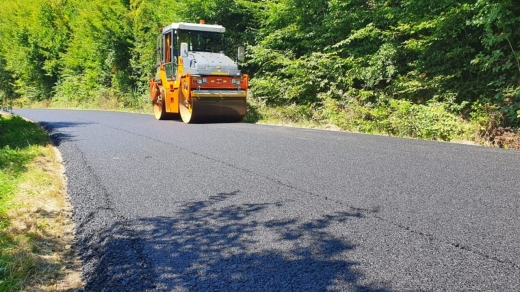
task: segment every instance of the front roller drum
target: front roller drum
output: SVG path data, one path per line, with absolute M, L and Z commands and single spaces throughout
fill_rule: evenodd
M 179 114 L 172 113 L 168 113 L 166 109 L 166 94 L 164 89 L 162 86 L 158 86 L 158 93 L 159 93 L 156 98 L 152 100 L 153 108 L 154 115 L 157 120 L 166 120 L 177 119 L 179 118 Z
M 245 97 L 192 97 L 191 100 L 187 100 L 181 92 L 179 107 L 181 118 L 184 123 L 213 123 L 238 122 L 242 121 L 246 114 L 247 104 Z

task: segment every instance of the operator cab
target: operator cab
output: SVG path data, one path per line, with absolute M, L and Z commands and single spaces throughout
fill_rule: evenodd
M 157 39 L 156 62 L 158 68 L 164 64 L 166 76 L 170 80 L 175 79 L 177 73 L 185 74 L 189 73 L 193 75 L 215 75 L 240 76 L 241 74 L 237 64 L 224 54 L 225 41 L 224 36 L 225 28 L 220 25 L 214 25 L 187 23 L 173 23 L 163 28 L 162 33 Z

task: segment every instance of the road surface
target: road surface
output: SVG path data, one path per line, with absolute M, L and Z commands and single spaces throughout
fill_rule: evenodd
M 188 125 L 175 121 L 157 121 L 150 115 L 97 111 L 37 110 L 15 109 L 16 113 L 40 123 L 51 132 L 54 141 L 63 156 L 76 226 L 77 247 L 80 252 L 87 291 L 520 291 L 520 152 L 474 146 L 328 131 L 248 124 L 220 124 Z

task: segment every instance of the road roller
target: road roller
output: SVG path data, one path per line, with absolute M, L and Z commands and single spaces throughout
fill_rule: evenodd
M 248 74 L 242 74 L 237 62 L 244 60 L 244 48 L 241 46 L 237 48 L 237 57 L 234 61 L 224 53 L 225 41 L 224 36 L 225 28 L 220 25 L 201 23 L 173 23 L 163 28 L 161 34 L 157 37 L 156 54 L 157 75 L 149 80 L 150 96 L 153 106 L 154 115 L 157 120 L 174 119 L 180 119 L 185 123 L 201 123 L 240 122 L 244 118 L 247 108 Z

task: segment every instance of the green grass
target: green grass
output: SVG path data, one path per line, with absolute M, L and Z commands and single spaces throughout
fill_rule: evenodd
M 250 99 L 249 103 L 248 114 L 245 119 L 246 122 L 256 122 L 274 124 L 287 124 L 305 127 L 339 129 L 344 131 L 366 133 L 431 140 L 449 141 L 458 140 L 474 141 L 477 137 L 477 126 L 474 122 L 465 120 L 450 111 L 447 104 L 443 103 L 416 104 L 406 101 L 389 99 L 387 103 L 373 104 L 362 104 L 354 100 L 343 102 L 331 99 L 326 99 L 319 105 L 300 105 L 294 104 L 279 106 L 269 106 Z
M 10 291 L 18 289 L 19 282 L 27 276 L 34 264 L 33 258 L 29 254 L 27 249 L 31 249 L 32 245 L 30 237 L 21 237 L 10 232 L 11 223 L 11 219 L 8 215 L 9 211 L 18 206 L 12 201 L 18 189 L 19 184 L 23 182 L 22 178 L 27 169 L 28 164 L 41 154 L 41 146 L 49 145 L 49 138 L 45 131 L 35 124 L 26 121 L 19 117 L 13 116 L 0 116 L 0 291 Z
M 0 116 L 0 218 L 3 218 L 5 214 L 5 209 L 9 204 L 11 197 L 16 188 L 20 175 L 26 171 L 27 164 L 33 160 L 36 156 L 40 154 L 38 146 L 46 146 L 49 142 L 49 138 L 46 132 L 41 129 L 38 125 L 28 122 L 21 118 L 16 116 Z M 4 224 L 0 223 L 0 226 Z

